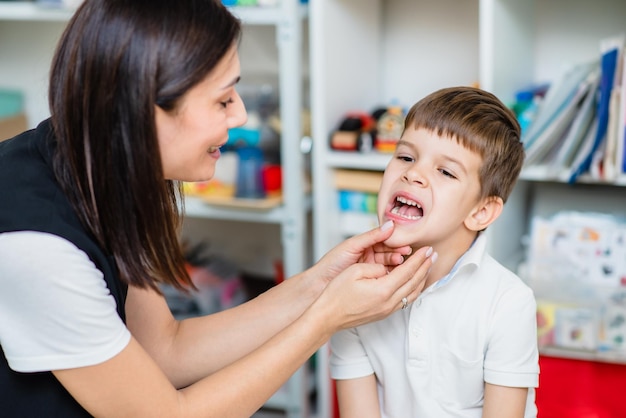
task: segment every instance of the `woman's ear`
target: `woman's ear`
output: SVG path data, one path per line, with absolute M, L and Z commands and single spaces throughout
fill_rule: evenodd
M 465 226 L 472 231 L 481 231 L 485 229 L 498 218 L 502 211 L 504 204 L 502 198 L 494 196 L 490 196 L 481 200 L 477 206 L 472 211 L 465 220 Z

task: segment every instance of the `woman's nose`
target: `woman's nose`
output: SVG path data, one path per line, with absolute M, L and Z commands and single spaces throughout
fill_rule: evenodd
M 248 118 L 246 109 L 244 104 L 239 95 L 236 100 L 231 104 L 230 111 L 231 112 L 228 117 L 230 123 L 230 127 L 237 127 L 242 126 L 246 123 Z

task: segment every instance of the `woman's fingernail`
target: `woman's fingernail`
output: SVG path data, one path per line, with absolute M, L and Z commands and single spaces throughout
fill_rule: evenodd
M 381 230 L 384 231 L 385 231 L 389 229 L 393 226 L 393 221 L 390 220 L 386 222 L 381 226 Z
M 431 255 L 433 252 L 433 248 L 431 247 L 430 246 L 426 253 L 426 257 L 432 256 Z
M 433 264 L 434 263 L 437 261 L 438 257 L 438 253 L 436 252 L 434 252 L 431 258 Z

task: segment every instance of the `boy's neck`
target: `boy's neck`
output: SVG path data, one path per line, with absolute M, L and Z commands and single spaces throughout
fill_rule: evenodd
M 425 289 L 442 278 L 449 274 L 456 263 L 468 250 L 478 235 L 478 233 L 473 231 L 467 231 L 472 233 L 467 234 L 461 239 L 457 239 L 453 241 L 437 245 L 433 245 L 433 249 L 438 253 L 438 257 L 436 263 L 434 263 L 426 278 Z

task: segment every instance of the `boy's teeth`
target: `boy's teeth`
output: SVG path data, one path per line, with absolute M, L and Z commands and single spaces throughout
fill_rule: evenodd
M 398 196 L 395 201 L 401 204 L 400 205 L 396 205 L 391 209 L 391 213 L 401 217 L 408 220 L 417 220 L 421 219 L 423 214 L 421 205 L 414 201 L 401 196 Z M 417 212 L 419 214 L 414 214 Z
M 406 214 L 401 214 L 400 211 L 400 207 L 394 207 L 393 209 L 392 207 L 391 213 L 402 217 L 409 220 L 417 220 L 421 218 L 421 216 L 414 216 Z
M 397 201 L 404 204 L 419 207 L 417 208 L 421 208 L 421 205 L 414 201 L 406 199 L 405 197 L 399 196 L 398 198 L 397 196 Z

